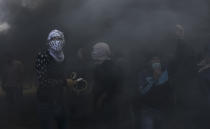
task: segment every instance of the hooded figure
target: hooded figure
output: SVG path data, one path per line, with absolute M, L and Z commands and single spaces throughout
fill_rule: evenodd
M 49 47 L 39 52 L 35 60 L 35 71 L 37 76 L 38 84 L 37 94 L 39 105 L 38 104 L 39 110 L 41 129 L 52 129 L 54 124 L 53 125 L 53 120 L 56 120 L 59 129 L 64 129 L 67 127 L 66 120 L 66 114 L 64 110 L 64 101 L 63 103 L 64 97 L 64 86 L 68 85 L 68 81 L 65 77 L 64 73 L 64 57 L 63 48 L 65 43 L 64 36 L 62 32 L 58 30 L 53 30 L 49 33 L 47 45 Z
M 65 44 L 64 34 L 61 31 L 57 30 L 52 30 L 49 35 L 48 38 L 48 49 L 50 54 L 57 62 L 61 62 L 64 61 L 64 57 L 63 48 Z
M 93 46 L 92 54 L 91 54 L 93 61 L 94 59 L 95 64 L 101 64 L 105 61 L 111 60 L 110 55 L 111 57 L 111 53 L 109 45 L 103 42 L 100 42 L 96 44 Z
M 117 103 L 116 98 L 118 97 L 120 90 L 121 92 L 122 80 L 122 75 L 121 71 L 122 71 L 114 62 L 111 58 L 111 53 L 109 45 L 101 42 L 96 44 L 93 47 L 92 54 L 92 58 L 95 63 L 95 67 L 93 71 L 94 87 L 93 86 L 95 98 L 95 103 L 96 109 L 100 115 L 99 116 L 106 125 L 112 125 L 112 127 L 117 124 L 115 120 L 116 120 L 117 116 Z

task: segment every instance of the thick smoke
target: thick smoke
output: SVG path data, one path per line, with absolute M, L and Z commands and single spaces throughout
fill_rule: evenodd
M 169 52 L 173 47 L 171 40 L 175 39 L 175 25 L 180 24 L 184 26 L 186 38 L 194 41 L 188 41 L 197 49 L 202 50 L 201 44 L 208 39 L 208 33 L 206 28 L 208 28 L 208 4 L 206 0 L 196 1 L 198 0 L 193 0 L 190 2 L 186 0 L 182 1 L 164 0 L 120 0 L 116 1 L 110 0 L 83 0 L 71 1 L 63 0 L 58 14 L 54 19 L 68 31 L 66 34 L 69 38 L 70 45 L 68 49 L 72 51 L 76 50 L 79 47 L 91 45 L 99 41 L 104 41 L 109 43 L 113 49 L 119 51 L 125 55 L 132 57 L 130 59 L 137 54 L 142 55 L 146 52 L 157 51 L 164 51 Z M 160 50 L 163 48 L 168 50 Z M 163 45 L 168 44 L 168 47 Z
M 202 43 L 207 42 L 210 31 L 209 27 L 208 10 L 209 4 L 207 0 L 193 0 L 190 2 L 186 0 L 180 0 L 176 1 L 170 0 L 119 0 L 115 1 L 111 0 L 32 0 L 0 0 L 0 21 L 1 59 L 4 59 L 6 53 L 13 53 L 17 58 L 22 60 L 26 66 L 26 71 L 33 75 L 33 59 L 39 49 L 45 46 L 47 34 L 51 29 L 56 28 L 63 30 L 66 36 L 67 45 L 66 46 L 67 57 L 75 56 L 78 48 L 83 47 L 91 48 L 91 45 L 100 41 L 108 42 L 111 46 L 112 50 L 122 53 L 132 60 L 137 60 L 134 57 L 143 55 L 146 52 L 157 50 L 161 51 L 162 48 L 166 48 L 163 44 L 171 44 L 170 39 L 174 39 L 175 27 L 176 24 L 181 24 L 185 27 L 186 38 L 193 40 L 192 44 L 201 49 Z M 168 45 L 171 47 L 174 45 Z
M 45 46 L 47 36 L 50 30 L 54 28 L 58 28 L 64 31 L 67 43 L 65 49 L 67 58 L 71 59 L 80 47 L 86 47 L 91 48 L 91 45 L 99 41 L 108 42 L 113 50 L 124 54 L 133 65 L 137 62 L 136 60 L 143 60 L 146 52 L 147 53 L 157 50 L 167 52 L 173 49 L 173 44 L 172 42 L 175 38 L 175 28 L 176 24 L 184 25 L 186 38 L 191 45 L 197 49 L 202 50 L 203 44 L 209 41 L 210 31 L 209 20 L 209 10 L 210 4 L 209 0 L 127 0 L 0 0 L 0 55 L 1 62 L 0 66 L 4 65 L 6 53 L 12 54 L 18 59 L 22 60 L 25 66 L 26 78 L 31 82 L 34 73 L 33 68 L 34 58 L 36 54 L 41 48 Z M 133 67 L 134 69 L 140 65 L 138 65 Z
M 115 48 L 121 46 L 122 51 L 129 51 L 137 47 L 141 48 L 149 46 L 151 44 L 158 46 L 160 42 L 174 34 L 176 24 L 182 24 L 185 28 L 186 36 L 190 37 L 197 36 L 201 33 L 196 30 L 202 29 L 207 26 L 208 4 L 206 0 L 196 1 L 198 0 L 193 0 L 190 2 L 186 0 L 182 1 L 162 0 L 120 0 L 116 1 L 110 0 L 71 0 L 73 1 L 65 0 L 35 0 L 1 0 L 0 3 L 1 10 L 0 17 L 0 23 L 4 24 L 2 28 L 11 30 L 2 38 L 11 37 L 5 41 L 1 42 L 7 42 L 7 48 L 14 47 L 19 52 L 24 55 L 32 50 L 34 51 L 44 44 L 47 34 L 52 27 L 57 26 L 65 31 L 69 44 L 69 48 L 79 47 L 99 41 L 107 41 Z
M 1 48 L 0 53 L 1 57 L 0 57 L 2 61 L 1 66 L 3 66 L 8 54 L 13 56 L 13 57 L 21 60 L 25 65 L 26 73 L 27 71 L 26 77 L 31 79 L 33 74 L 33 61 L 35 54 L 39 49 L 45 45 L 47 34 L 53 27 L 55 23 L 50 19 L 55 16 L 60 2 L 55 0 L 44 0 L 46 1 L 39 0 L 33 1 L 35 0 L 1 0 L 0 7 L 1 12 L 0 13 L 0 39 L 1 43 L 0 46 Z

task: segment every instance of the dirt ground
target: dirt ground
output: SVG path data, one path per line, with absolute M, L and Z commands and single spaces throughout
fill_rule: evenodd
M 24 95 L 22 100 L 21 103 L 15 105 L 11 105 L 6 102 L 5 97 L 5 93 L 0 88 L 0 129 L 40 129 L 39 126 L 39 120 L 37 114 L 37 108 L 35 92 L 35 88 L 24 89 Z M 210 129 L 206 126 L 208 126 L 208 116 L 207 114 L 203 114 L 201 110 L 193 109 L 192 110 L 186 109 L 183 108 L 175 111 L 168 120 L 168 121 L 167 125 L 168 129 Z M 72 122 L 71 123 L 71 129 L 103 129 L 103 125 L 83 123 L 80 123 L 76 121 Z M 125 116 L 128 117 L 122 121 L 120 127 L 123 127 L 120 129 L 134 129 L 136 125 L 131 125 L 139 121 L 137 120 L 134 122 L 132 117 Z M 133 115 L 135 115 L 135 112 L 133 112 Z

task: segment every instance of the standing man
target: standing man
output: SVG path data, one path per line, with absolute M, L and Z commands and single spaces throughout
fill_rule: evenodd
M 2 79 L 2 87 L 5 92 L 6 92 L 6 96 L 8 103 L 12 104 L 17 103 L 19 103 L 21 98 L 23 94 L 23 65 L 21 61 L 15 59 L 10 55 L 8 55 L 7 58 L 8 58 L 6 66 L 4 70 L 4 73 Z
M 35 70 L 37 75 L 38 83 L 37 95 L 38 99 L 39 106 L 39 110 L 41 129 L 52 129 L 54 124 L 54 120 L 56 121 L 58 128 L 59 129 L 66 129 L 67 127 L 67 116 L 65 111 L 64 102 L 64 87 L 66 86 L 70 86 L 74 85 L 72 79 L 66 79 L 64 74 L 65 72 L 64 61 L 65 57 L 64 54 L 63 49 L 65 42 L 64 35 L 61 31 L 57 30 L 52 30 L 49 34 L 47 41 L 47 49 L 42 50 L 44 51 L 39 52 L 35 60 Z
M 205 56 L 203 60 L 198 64 L 199 68 L 198 72 L 200 83 L 199 83 L 201 87 L 200 87 L 202 90 L 202 92 L 205 97 L 204 102 L 205 100 L 205 104 L 209 105 L 207 106 L 209 109 L 210 103 L 210 86 L 209 88 L 210 84 L 210 45 L 208 45 L 207 51 Z
M 116 128 L 118 125 L 117 121 L 118 119 L 118 113 L 117 115 L 119 103 L 118 98 L 121 91 L 122 83 L 122 71 L 111 58 L 111 53 L 109 45 L 107 43 L 99 42 L 93 46 L 92 54 L 92 58 L 95 64 L 95 67 L 93 71 L 94 85 L 93 90 L 94 88 L 95 102 L 96 111 L 100 114 L 97 118 L 99 117 L 99 119 L 103 121 L 101 126 L 108 126 L 109 129 Z
M 189 106 L 190 103 L 189 102 L 190 97 L 188 98 L 185 96 L 190 96 L 189 92 L 192 88 L 195 83 L 193 81 L 195 80 L 196 76 L 196 61 L 195 54 L 191 46 L 186 42 L 184 34 L 184 27 L 181 25 L 176 25 L 176 29 L 175 50 L 174 57 L 170 63 L 169 68 L 169 73 L 171 77 L 173 87 L 176 93 L 177 101 L 177 106 L 184 105 Z
M 144 71 L 140 73 L 139 78 L 139 83 L 138 81 L 140 96 L 139 106 L 140 105 L 139 109 L 141 109 L 141 124 L 139 128 L 146 129 L 156 129 L 163 128 L 163 126 L 166 122 L 166 115 L 170 109 L 173 102 L 172 90 L 169 83 L 168 71 L 166 67 L 167 66 L 164 66 L 159 57 L 153 57 L 150 61 L 149 66 Z

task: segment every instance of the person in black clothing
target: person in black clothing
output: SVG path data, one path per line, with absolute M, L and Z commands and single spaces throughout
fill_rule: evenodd
M 170 63 L 169 64 L 169 68 L 168 68 L 171 79 L 171 82 L 176 93 L 177 99 L 177 106 L 189 106 L 188 100 L 186 100 L 190 98 L 185 97 L 190 95 L 188 91 L 192 89 L 192 85 L 196 84 L 191 80 L 196 80 L 196 58 L 195 53 L 192 48 L 186 41 L 184 38 L 184 30 L 183 26 L 179 25 L 176 25 L 176 36 L 175 43 L 176 45 L 175 50 L 174 57 Z
M 52 30 L 49 35 L 48 38 L 48 48 L 43 50 L 39 52 L 35 60 L 35 71 L 37 76 L 38 82 L 37 96 L 38 98 L 38 104 L 40 119 L 41 129 L 52 129 L 54 124 L 53 123 L 54 120 L 56 120 L 59 129 L 66 129 L 67 127 L 67 116 L 65 111 L 64 102 L 64 87 L 67 86 L 72 87 L 75 82 L 71 79 L 66 78 L 65 76 L 65 72 L 64 57 L 63 48 L 65 43 L 64 36 L 62 32 L 58 30 Z
M 122 76 L 121 72 L 120 67 L 117 66 L 111 58 L 111 52 L 108 44 L 100 42 L 101 43 L 98 43 L 93 46 L 92 57 L 95 63 L 95 67 L 93 71 L 94 85 L 93 90 L 94 88 L 95 102 L 95 108 L 97 112 L 100 112 L 99 118 L 103 118 L 102 119 L 103 124 L 108 125 L 108 128 L 115 128 L 118 126 L 117 119 L 118 103 L 117 99 L 119 96 L 120 91 L 122 84 Z
M 190 79 L 189 75 L 195 75 L 195 54 L 191 46 L 189 46 L 184 38 L 184 28 L 180 25 L 176 25 L 176 36 L 177 36 L 175 41 L 176 46 L 175 49 L 174 58 L 171 65 L 173 66 L 171 70 L 173 74 L 171 74 L 179 77 L 182 78 L 180 75 L 185 76 L 187 75 Z
M 72 68 L 71 66 L 69 70 L 70 72 L 74 72 L 78 75 L 77 76 L 84 78 L 88 82 L 88 86 L 86 90 L 78 95 L 79 94 L 75 93 L 69 94 L 70 101 L 69 102 L 70 112 L 71 116 L 71 120 L 74 121 L 75 124 L 76 122 L 75 126 L 83 127 L 88 126 L 91 124 L 93 109 L 93 102 L 92 85 L 91 70 L 90 65 L 91 61 L 89 57 L 90 57 L 88 52 L 85 47 L 78 49 L 77 54 L 75 57 L 75 59 L 71 58 L 70 63 L 67 65 L 71 64 Z
M 160 60 L 159 57 L 153 57 L 149 64 L 150 64 L 149 67 L 144 69 L 144 71 L 139 74 L 138 88 L 139 92 L 139 98 L 137 103 L 141 103 L 138 105 L 141 110 L 140 117 L 141 115 L 141 122 L 136 121 L 136 123 L 140 123 L 140 125 L 137 125 L 137 128 L 148 129 L 156 129 L 163 128 L 163 122 L 165 119 L 166 115 L 170 109 L 173 103 L 173 95 L 172 88 L 170 87 L 168 74 L 167 67 L 164 66 Z M 136 116 L 136 120 L 139 120 Z
M 16 104 L 20 103 L 21 98 L 23 95 L 23 81 L 24 67 L 22 62 L 16 59 L 12 58 L 12 56 L 7 56 L 8 60 L 4 68 L 2 79 L 2 87 L 3 89 L 6 93 L 7 102 L 10 104 Z
M 199 69 L 198 70 L 199 87 L 202 95 L 201 95 L 199 99 L 200 103 L 199 104 L 201 111 L 200 115 L 200 120 L 199 122 L 202 128 L 209 128 L 209 121 L 208 121 L 210 117 L 210 109 L 209 111 L 210 103 L 210 45 L 207 45 L 206 50 L 204 54 L 203 60 L 202 60 L 197 64 Z
M 202 93 L 204 93 L 203 95 L 205 96 L 205 100 L 204 98 L 206 105 L 207 103 L 207 107 L 209 107 L 210 105 L 210 86 L 209 88 L 210 84 L 210 44 L 207 48 L 207 51 L 204 58 L 198 65 L 199 69 L 198 71 L 199 79 L 200 83 L 199 83 L 201 87 L 200 88 L 202 89 Z

